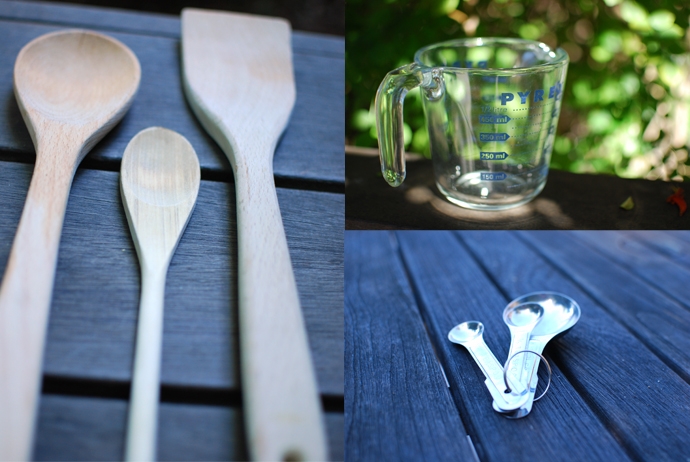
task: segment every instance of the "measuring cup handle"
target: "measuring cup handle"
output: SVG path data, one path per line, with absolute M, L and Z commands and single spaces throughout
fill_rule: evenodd
M 398 68 L 388 73 L 383 80 L 378 89 L 375 102 L 379 148 L 382 172 L 385 179 L 391 186 L 397 187 L 404 181 L 405 176 L 403 106 L 404 99 L 408 91 L 422 85 L 427 91 L 440 87 L 438 73 L 435 69 L 423 67 L 417 64 L 413 63 Z

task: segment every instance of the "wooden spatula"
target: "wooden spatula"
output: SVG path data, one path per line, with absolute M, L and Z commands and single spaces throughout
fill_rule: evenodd
M 226 153 L 234 171 L 236 187 L 239 266 L 239 310 L 243 397 L 250 456 L 256 460 L 326 460 L 326 447 L 318 395 L 304 325 L 274 184 L 272 161 L 277 142 L 288 121 L 295 99 L 291 49 L 291 31 L 289 22 L 279 19 L 185 8 L 182 13 L 183 82 L 188 101 L 204 127 Z

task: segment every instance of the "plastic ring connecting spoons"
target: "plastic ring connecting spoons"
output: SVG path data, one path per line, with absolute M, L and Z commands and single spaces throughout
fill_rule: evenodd
M 538 292 L 522 296 L 509 303 L 504 310 L 503 319 L 512 334 L 508 358 L 504 366 L 500 364 L 483 339 L 484 325 L 477 321 L 468 321 L 454 327 L 448 334 L 449 340 L 466 348 L 486 377 L 485 384 L 493 399 L 493 409 L 508 418 L 515 419 L 524 417 L 530 413 L 533 403 L 541 398 L 549 388 L 551 380 L 551 367 L 542 354 L 547 343 L 554 338 L 564 334 L 580 319 L 580 308 L 574 300 L 562 294 L 551 292 Z M 537 374 L 540 361 L 546 365 L 549 375 L 549 381 L 541 395 L 535 399 L 538 378 Z

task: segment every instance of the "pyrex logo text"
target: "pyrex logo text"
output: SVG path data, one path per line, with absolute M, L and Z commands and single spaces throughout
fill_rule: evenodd
M 525 104 L 532 93 L 531 89 L 523 92 L 519 91 L 515 93 L 509 92 L 501 93 L 499 97 L 502 106 L 506 105 L 509 102 L 515 100 L 516 94 L 520 99 L 520 104 Z M 558 98 L 562 91 L 562 86 L 561 82 L 557 82 L 554 86 L 550 87 L 548 97 L 549 99 Z M 545 89 L 535 89 L 532 97 L 534 103 L 544 100 Z

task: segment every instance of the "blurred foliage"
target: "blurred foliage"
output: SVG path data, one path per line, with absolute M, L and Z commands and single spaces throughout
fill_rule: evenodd
M 688 30 L 690 3 L 664 0 L 492 0 L 348 0 L 346 7 L 346 138 L 348 144 L 373 147 L 377 145 L 373 102 L 378 85 L 388 71 L 412 61 L 415 51 L 425 45 L 468 36 L 503 36 L 540 40 L 552 47 L 562 47 L 569 53 L 570 61 L 563 104 L 550 167 L 577 172 L 613 173 L 620 176 L 681 181 L 690 175 L 688 148 L 690 144 L 690 34 Z M 405 140 L 407 149 L 429 155 L 428 138 L 418 89 L 409 93 L 405 101 Z

